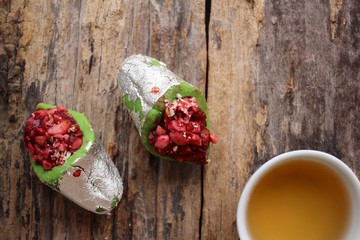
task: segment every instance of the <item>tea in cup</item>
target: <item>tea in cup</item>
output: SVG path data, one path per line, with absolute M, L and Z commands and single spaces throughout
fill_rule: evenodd
M 237 216 L 237 226 L 241 240 L 283 240 L 311 239 L 322 240 L 329 240 L 360 239 L 360 184 L 358 179 L 352 171 L 342 161 L 331 155 L 322 152 L 310 150 L 300 150 L 282 154 L 270 160 L 258 169 L 249 180 L 244 189 L 239 202 Z

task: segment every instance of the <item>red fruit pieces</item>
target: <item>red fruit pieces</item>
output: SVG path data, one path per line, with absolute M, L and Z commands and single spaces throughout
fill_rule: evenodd
M 175 119 L 177 120 L 171 120 L 167 126 L 167 127 L 169 130 L 178 131 L 182 132 L 186 130 L 186 126 L 185 125 L 180 119 Z
M 156 148 L 163 149 L 167 146 L 169 145 L 170 141 L 170 139 L 168 135 L 164 134 L 162 135 L 161 135 L 157 137 L 154 145 Z
M 70 155 L 80 148 L 83 142 L 82 137 L 82 133 L 78 125 L 73 118 L 67 111 L 67 109 L 61 107 L 57 107 L 49 110 L 38 110 L 31 114 L 30 118 L 26 122 L 23 140 L 25 143 L 26 150 L 32 154 L 32 160 L 42 165 L 44 170 L 50 170 L 54 167 L 63 164 Z
M 53 168 L 52 164 L 47 161 L 43 160 L 45 161 L 42 161 L 42 165 L 44 170 L 51 170 Z
M 78 169 L 74 171 L 73 174 L 74 177 L 80 177 L 81 175 L 82 170 L 80 169 Z
M 185 97 L 183 98 L 177 99 L 173 102 L 166 102 L 165 109 L 162 121 L 158 124 L 154 130 L 149 133 L 148 138 L 149 142 L 154 148 L 155 152 L 163 156 L 171 157 L 180 162 L 189 161 L 195 162 L 203 164 L 209 162 L 206 158 L 206 151 L 210 143 L 217 143 L 217 137 L 211 133 L 206 127 L 206 115 L 199 107 L 196 98 L 192 97 Z
M 159 135 L 166 134 L 167 132 L 165 129 L 158 125 L 155 131 L 156 134 Z
M 72 144 L 71 147 L 72 150 L 76 150 L 80 148 L 82 144 L 82 138 L 78 137 L 76 138 L 75 139 Z
M 154 94 L 158 94 L 160 91 L 161 90 L 157 87 L 152 87 L 151 89 L 151 93 Z
M 210 139 L 209 137 L 210 142 L 215 143 L 213 144 L 217 143 L 218 138 L 217 137 L 216 135 L 210 134 Z
M 189 140 L 187 134 L 186 136 L 186 132 L 171 132 L 169 133 L 171 141 L 177 145 L 185 145 L 189 144 Z
M 36 136 L 34 137 L 34 141 L 37 145 L 41 146 L 45 146 L 47 140 L 46 136 Z
M 53 125 L 49 130 L 48 128 L 48 132 L 50 135 L 63 134 L 64 134 L 68 132 L 71 125 L 71 122 L 68 120 L 66 120 L 62 122 L 57 123 L 59 124 Z
M 190 133 L 189 136 L 189 142 L 194 145 L 201 146 L 202 146 L 202 140 L 198 134 L 196 134 Z

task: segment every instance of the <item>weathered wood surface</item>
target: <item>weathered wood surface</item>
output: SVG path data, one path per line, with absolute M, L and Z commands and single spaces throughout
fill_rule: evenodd
M 0 4 L 0 173 L 0 239 L 237 239 L 235 216 L 238 199 L 249 176 L 264 162 L 277 154 L 294 149 L 316 149 L 328 152 L 342 159 L 360 177 L 360 46 L 360 7 L 356 0 L 340 1 L 271 1 L 219 1 L 214 0 L 190 1 L 161 0 L 139 1 L 40 1 L 2 0 Z M 116 80 L 119 66 L 124 58 L 135 53 L 147 54 L 166 62 L 172 70 L 190 82 L 199 86 L 207 93 L 212 129 L 219 137 L 218 143 L 212 147 L 211 163 L 204 167 L 163 161 L 149 155 L 142 147 L 136 130 L 122 104 Z M 123 199 L 111 216 L 100 216 L 87 212 L 45 186 L 34 176 L 20 140 L 24 122 L 39 101 L 62 105 L 85 113 L 92 123 L 96 133 L 104 144 L 123 177 L 125 190 Z

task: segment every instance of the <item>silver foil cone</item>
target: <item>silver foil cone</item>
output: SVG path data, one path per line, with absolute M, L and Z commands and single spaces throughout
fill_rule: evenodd
M 141 136 L 141 129 L 144 124 L 145 117 L 149 111 L 153 108 L 153 106 L 165 93 L 168 89 L 176 85 L 179 85 L 182 80 L 176 75 L 174 73 L 167 69 L 166 64 L 148 56 L 140 55 L 133 55 L 124 60 L 119 73 L 118 80 L 121 90 L 122 97 L 126 96 L 128 100 L 136 104 L 136 101 L 140 101 L 141 109 L 129 109 L 132 118 Z
M 66 197 L 87 210 L 100 214 L 109 214 L 112 209 L 116 206 L 122 197 L 123 189 L 122 179 L 115 165 L 106 152 L 102 144 L 96 141 L 97 142 L 89 144 L 87 154 L 75 160 L 71 167 L 66 168 L 66 172 L 58 182 L 59 184 L 59 188 L 54 190 L 59 191 Z

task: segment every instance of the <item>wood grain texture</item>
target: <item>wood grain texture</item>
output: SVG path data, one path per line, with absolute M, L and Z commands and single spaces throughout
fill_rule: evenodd
M 263 18 L 263 1 L 252 2 L 242 1 L 230 1 L 212 1 L 211 15 L 209 29 L 209 68 L 208 101 L 213 129 L 218 136 L 218 143 L 212 148 L 211 163 L 206 167 L 204 176 L 204 199 L 202 235 L 203 239 L 236 239 L 237 235 L 236 228 L 236 209 L 242 188 L 249 175 L 251 161 L 255 158 L 254 153 L 256 129 L 254 116 L 258 111 L 261 115 L 261 109 L 254 108 L 255 101 L 253 79 L 253 69 L 256 65 L 256 47 L 260 32 L 260 23 Z M 259 119 L 261 125 L 263 120 Z
M 359 170 L 358 160 L 359 152 L 355 147 L 359 142 L 359 80 L 359 34 L 356 28 L 360 18 L 354 14 L 359 10 L 355 3 L 348 2 L 342 6 L 336 17 L 336 25 L 330 21 L 331 11 L 327 1 L 299 3 L 290 1 L 286 4 L 267 3 L 265 15 L 264 30 L 261 34 L 258 48 L 259 64 L 258 78 L 255 83 L 257 104 L 267 110 L 267 126 L 261 137 L 264 143 L 256 152 L 260 162 L 253 164 L 254 169 L 265 160 L 275 154 L 294 149 L 316 149 L 328 152 L 344 160 L 357 174 Z M 310 10 L 317 9 L 316 13 Z M 335 34 L 331 33 L 333 27 Z
M 171 1 L 20 1 L 5 1 L 1 6 L 1 27 L 2 61 L 8 65 L 2 66 L 1 97 L 1 167 L 2 171 L 1 180 L 1 223 L 4 228 L 2 238 L 43 239 L 195 239 L 199 237 L 199 225 L 201 209 L 201 167 L 164 161 L 151 157 L 141 145 L 138 134 L 121 101 L 117 81 L 118 69 L 123 59 L 131 54 L 144 53 L 168 63 L 169 68 L 194 84 L 205 89 L 206 45 L 204 13 L 205 4 L 202 0 L 196 3 Z M 34 175 L 23 147 L 20 143 L 23 123 L 39 101 L 62 105 L 84 113 L 93 125 L 95 133 L 101 140 L 118 167 L 124 182 L 124 197 L 112 216 L 100 216 L 87 212 L 42 184 Z
M 247 180 L 256 169 L 273 156 L 286 151 L 298 149 L 316 149 L 328 152 L 340 158 L 360 177 L 360 89 L 360 7 L 356 0 L 300 1 L 250 0 L 246 1 L 224 0 L 178 1 L 174 0 L 68 1 L 44 1 L 0 0 L 0 209 L 1 239 L 237 239 L 235 215 L 240 194 Z M 169 68 L 207 93 L 212 129 L 220 140 L 212 148 L 211 163 L 204 167 L 159 160 L 149 155 L 142 146 L 137 132 L 119 97 L 117 79 L 118 69 L 123 59 L 137 53 L 147 54 L 168 64 Z M 111 216 L 101 216 L 87 212 L 42 184 L 31 170 L 21 139 L 24 122 L 39 101 L 62 105 L 85 113 L 91 122 L 97 135 L 116 164 L 124 181 L 124 197 Z
M 247 179 L 255 170 L 272 157 L 283 152 L 298 149 L 315 149 L 328 152 L 342 159 L 359 176 L 360 166 L 358 146 L 360 142 L 359 97 L 360 70 L 359 25 L 359 6 L 353 1 L 221 1 L 212 1 L 209 36 L 209 73 L 208 100 L 212 114 L 212 124 L 219 137 L 219 143 L 213 149 L 212 157 L 213 163 L 206 168 L 204 182 L 203 239 L 233 239 L 237 238 L 235 220 L 238 200 Z

